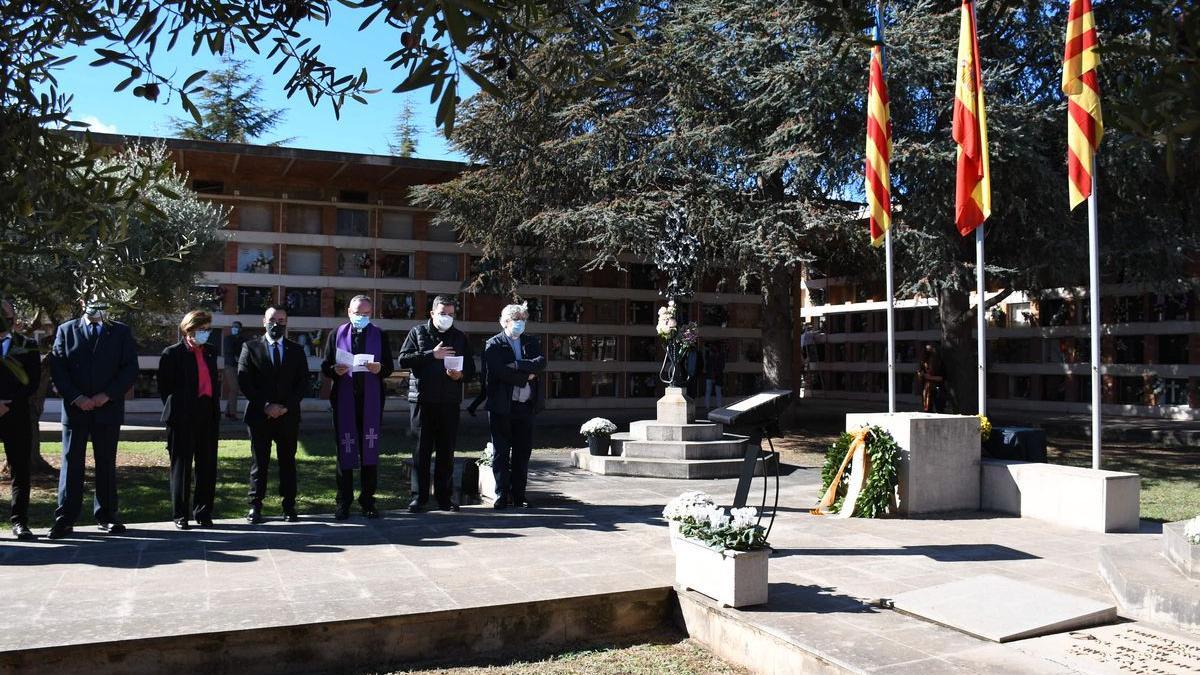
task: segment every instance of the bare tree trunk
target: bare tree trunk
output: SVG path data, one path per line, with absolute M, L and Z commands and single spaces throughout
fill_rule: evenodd
M 762 348 L 762 362 L 765 385 L 770 388 L 787 389 L 792 388 L 792 334 L 793 329 L 792 306 L 792 271 L 782 265 L 772 269 L 763 283 Z
M 973 334 L 974 313 L 971 309 L 969 293 L 964 289 L 945 286 L 939 292 L 939 313 L 942 337 L 941 353 L 946 375 L 945 384 L 948 396 L 947 411 L 965 414 L 977 412 L 977 402 L 976 351 Z

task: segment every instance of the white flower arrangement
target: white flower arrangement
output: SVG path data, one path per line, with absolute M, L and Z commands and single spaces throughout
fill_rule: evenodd
M 656 329 L 658 336 L 664 340 L 670 340 L 674 335 L 678 328 L 676 316 L 676 309 L 675 300 L 670 300 L 667 306 L 659 308 L 658 313 L 658 321 Z
M 491 442 L 488 442 L 485 447 L 480 457 L 476 461 L 477 466 L 493 466 L 495 451 Z
M 1184 529 L 1184 537 L 1193 545 L 1200 545 L 1200 516 L 1197 516 L 1186 522 Z
M 584 423 L 580 428 L 580 433 L 586 437 L 601 436 L 606 437 L 610 436 L 617 431 L 616 425 L 612 422 L 604 418 L 596 417 Z
M 758 512 L 753 506 L 728 510 L 715 504 L 712 498 L 703 492 L 691 491 L 682 494 L 668 502 L 663 511 L 663 517 L 670 521 L 678 522 L 680 535 L 700 542 L 717 550 L 732 550 L 743 551 L 767 548 L 767 543 L 764 529 L 757 524 Z

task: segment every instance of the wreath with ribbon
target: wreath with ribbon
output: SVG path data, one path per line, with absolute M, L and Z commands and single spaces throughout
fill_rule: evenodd
M 859 490 L 853 508 L 852 516 L 871 518 L 883 517 L 891 511 L 898 479 L 897 467 L 900 457 L 900 449 L 891 434 L 876 425 L 851 432 L 843 432 L 827 451 L 822 471 L 822 489 L 824 496 L 820 506 L 811 512 L 815 515 L 823 515 L 821 509 L 825 508 L 837 513 L 841 512 L 846 495 L 850 490 L 851 472 L 847 470 L 857 451 L 863 452 L 866 466 L 866 478 Z

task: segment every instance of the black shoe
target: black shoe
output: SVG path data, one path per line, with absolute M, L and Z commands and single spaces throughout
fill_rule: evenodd
M 439 508 L 444 511 L 456 512 L 460 510 L 460 505 L 452 501 L 447 501 L 439 503 Z
M 377 519 L 381 516 L 378 511 L 375 507 L 362 507 L 362 515 L 368 519 Z
M 418 498 L 413 498 L 409 503 L 407 509 L 409 513 L 418 513 L 422 512 L 425 508 L 425 503 Z
M 13 535 L 17 540 L 26 541 L 36 540 L 36 536 L 25 523 L 22 522 L 12 523 L 12 531 Z
M 514 499 L 512 505 L 516 508 L 520 508 L 527 509 L 532 507 L 532 504 L 525 498 Z
M 204 528 L 214 528 L 214 523 L 211 517 L 206 517 L 204 518 L 197 518 L 197 526 Z
M 55 523 L 50 530 L 48 534 L 48 539 L 55 540 L 65 538 L 73 533 L 73 528 L 74 527 L 59 523 Z
M 249 510 L 245 517 L 246 522 L 250 524 L 260 524 L 265 522 L 260 509 L 256 507 Z
M 284 513 L 284 521 L 292 523 L 299 522 L 299 517 L 297 513 L 293 511 Z
M 110 534 L 119 534 L 124 533 L 127 529 L 125 525 L 119 522 L 102 522 L 97 524 L 100 531 Z
M 191 528 L 189 524 L 187 519 L 183 518 L 178 518 L 173 521 L 176 529 L 181 530 L 190 530 Z
M 349 517 L 349 507 L 345 506 L 338 506 L 335 511 L 334 516 L 336 520 L 347 520 Z
M 497 499 L 493 504 L 493 509 L 498 510 L 506 510 L 509 506 L 507 499 Z

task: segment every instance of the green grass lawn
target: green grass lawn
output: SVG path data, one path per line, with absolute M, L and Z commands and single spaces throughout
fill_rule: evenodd
M 121 518 L 128 523 L 165 521 L 170 519 L 169 462 L 164 441 L 121 441 L 118 450 L 118 485 Z M 336 491 L 336 458 L 332 435 L 329 431 L 301 434 L 297 450 L 298 478 L 297 510 L 302 514 L 328 514 L 334 512 Z M 243 517 L 247 509 L 250 461 L 249 440 L 221 440 L 219 444 L 215 518 Z M 407 481 L 402 476 L 402 462 L 411 456 L 416 444 L 415 440 L 404 438 L 390 444 L 381 457 L 376 499 L 378 508 L 388 510 L 406 508 L 410 495 Z M 56 473 L 34 475 L 30 511 L 30 527 L 47 528 L 52 523 L 57 491 Z M 456 452 L 458 456 L 478 457 L 487 441 L 486 429 L 474 428 L 460 433 Z M 537 442 L 546 447 L 571 447 L 580 442 L 574 429 L 548 427 L 538 432 Z M 276 457 L 273 452 L 267 498 L 264 502 L 264 516 L 281 516 Z M 93 473 L 89 446 L 89 462 L 85 482 L 84 508 L 80 520 L 81 525 L 91 524 Z M 41 444 L 42 455 L 56 468 L 60 463 L 61 443 L 50 441 Z M 9 482 L 0 480 L 0 501 L 8 502 Z

